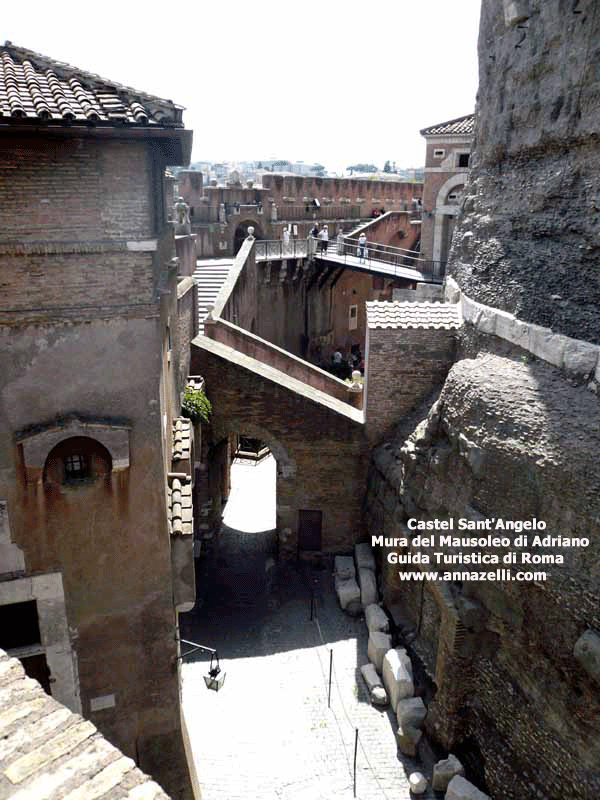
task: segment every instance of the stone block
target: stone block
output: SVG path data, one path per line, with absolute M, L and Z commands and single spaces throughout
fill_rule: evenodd
M 471 783 L 461 776 L 457 775 L 450 781 L 446 792 L 445 800 L 492 800 L 489 796 L 479 790 Z
M 446 276 L 444 286 L 444 291 L 445 301 L 449 303 L 455 304 L 460 302 L 460 294 L 461 296 L 460 288 L 454 279 L 450 276 Z
M 576 641 L 573 652 L 574 656 L 583 668 L 596 683 L 600 683 L 600 635 L 591 630 L 588 630 Z
M 342 579 L 356 578 L 354 562 L 352 556 L 335 556 L 334 561 L 334 575 Z
M 383 686 L 380 678 L 373 664 L 366 664 L 361 667 L 361 674 L 369 692 L 370 698 L 373 705 L 382 706 L 386 706 L 389 701 L 386 691 Z
M 410 792 L 415 795 L 420 795 L 424 794 L 427 788 L 427 781 L 425 777 L 419 772 L 415 772 L 410 774 L 408 779 Z
M 384 657 L 391 647 L 391 637 L 387 634 L 375 631 L 369 634 L 368 647 L 368 656 L 371 662 L 380 674 L 382 671 Z
M 414 696 L 414 685 L 412 675 L 412 667 L 406 651 L 402 648 L 397 648 L 386 653 L 383 660 L 382 671 L 383 683 L 388 693 L 392 707 L 395 711 L 400 700 Z
M 464 776 L 464 769 L 461 763 L 456 756 L 450 754 L 447 758 L 436 763 L 433 768 L 432 787 L 435 791 L 445 791 L 453 777 L 457 775 Z
M 365 618 L 368 630 L 370 631 L 380 631 L 385 633 L 389 633 L 389 620 L 386 614 L 381 607 L 376 604 L 370 604 L 365 609 Z
M 361 567 L 358 572 L 358 576 L 360 587 L 361 597 L 361 601 L 363 609 L 372 604 L 376 604 L 378 595 L 377 590 L 375 575 L 373 571 L 367 568 Z
M 421 697 L 412 697 L 400 700 L 399 699 L 396 709 L 397 722 L 400 727 L 406 725 L 418 729 L 423 727 L 425 717 L 427 713 L 427 709 Z
M 553 334 L 550 329 L 536 325 L 528 325 L 529 332 L 527 349 L 536 356 L 558 367 L 562 367 L 563 363 L 565 345 L 566 337 L 557 334 Z
M 358 615 L 362 608 L 360 601 L 360 590 L 355 578 L 343 579 L 336 577 L 335 582 L 335 588 L 341 608 L 345 611 L 353 616 Z
M 471 324 L 475 324 L 480 314 L 480 305 L 466 296 L 463 293 L 460 297 L 461 311 L 463 319 Z
M 480 314 L 477 323 L 478 328 L 483 332 L 489 334 L 496 334 L 496 310 L 486 306 L 482 306 Z
M 575 339 L 565 338 L 565 344 L 563 365 L 566 370 L 583 375 L 594 374 L 598 362 L 598 358 L 600 350 L 597 345 Z
M 362 567 L 370 570 L 375 571 L 375 558 L 370 544 L 366 543 L 359 543 L 354 546 L 356 566 L 359 571 Z
M 396 735 L 397 743 L 400 751 L 404 754 L 415 758 L 418 744 L 422 736 L 422 732 L 419 730 L 406 725 L 404 726 L 399 726 Z

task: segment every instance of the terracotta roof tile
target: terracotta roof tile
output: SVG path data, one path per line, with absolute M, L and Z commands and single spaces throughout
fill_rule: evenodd
M 87 125 L 157 127 L 183 127 L 181 115 L 182 108 L 174 103 L 119 84 L 6 42 L 0 49 L 0 125 L 26 121 L 51 124 L 62 122 Z
M 191 447 L 193 435 L 191 421 L 185 417 L 180 417 L 173 420 L 173 449 L 172 460 L 177 461 L 191 458 Z
M 192 485 L 190 476 L 182 476 L 176 477 L 172 474 L 169 478 L 168 495 L 168 523 L 169 533 L 173 535 L 193 534 L 193 529 Z
M 73 713 L 43 691 L 38 682 L 27 677 L 20 662 L 0 650 L 0 714 L 2 737 L 0 752 L 0 796 L 5 800 L 15 797 L 24 798 L 61 797 L 76 798 L 141 796 L 158 800 L 169 800 L 167 794 L 153 781 L 139 770 L 131 759 L 123 757 L 121 753 L 104 739 L 92 723 Z
M 441 135 L 472 135 L 474 131 L 475 114 L 471 114 L 445 122 L 440 123 L 420 130 L 420 134 L 424 136 Z
M 458 305 L 442 303 L 416 302 L 395 302 L 374 301 L 366 303 L 368 327 L 397 329 L 420 328 L 447 329 L 459 328 L 462 323 L 460 318 Z

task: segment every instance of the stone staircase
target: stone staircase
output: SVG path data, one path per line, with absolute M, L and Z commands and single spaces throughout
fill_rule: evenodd
M 197 286 L 198 296 L 199 334 L 204 332 L 204 321 L 209 307 L 213 306 L 218 293 L 226 279 L 233 263 L 233 258 L 214 258 L 212 259 L 201 259 L 197 260 L 193 277 Z

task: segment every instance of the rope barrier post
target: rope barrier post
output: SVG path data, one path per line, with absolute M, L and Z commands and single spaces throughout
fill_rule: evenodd
M 354 754 L 353 777 L 353 795 L 356 799 L 356 768 L 357 758 L 358 736 L 358 727 L 355 730 L 355 739 Z
M 333 651 L 334 650 L 330 649 L 330 653 L 329 674 L 328 697 L 328 708 L 331 708 L 330 702 L 331 696 L 332 674 Z

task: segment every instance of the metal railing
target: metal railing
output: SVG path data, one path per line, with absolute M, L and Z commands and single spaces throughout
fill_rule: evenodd
M 356 238 L 343 237 L 330 240 L 324 249 L 323 243 L 318 240 L 313 239 L 309 249 L 316 258 L 329 259 L 352 266 L 365 265 L 375 269 L 379 266 L 384 265 L 390 268 L 390 273 L 398 277 L 411 277 L 399 272 L 402 268 L 416 271 L 427 281 L 441 284 L 445 272 L 446 262 L 425 260 L 419 257 L 418 253 L 405 249 L 368 241 L 361 245 Z
M 285 205 L 277 206 L 277 218 L 282 221 L 303 220 L 361 219 L 361 207 L 358 205 L 334 205 L 322 204 L 318 208 L 309 203 L 304 205 L 288 206 Z
M 306 258 L 309 254 L 309 241 L 306 239 L 291 239 L 288 243 L 278 240 L 257 240 L 254 245 L 255 251 L 255 257 L 257 261 L 264 260 L 274 260 L 292 258 Z

